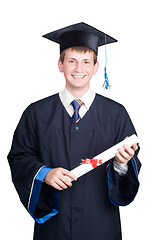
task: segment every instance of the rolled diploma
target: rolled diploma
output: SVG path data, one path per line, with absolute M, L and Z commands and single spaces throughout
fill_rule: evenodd
M 103 152 L 98 155 L 92 158 L 97 159 L 98 159 L 102 160 L 102 164 L 114 157 L 117 152 L 118 152 L 118 148 L 122 148 L 124 144 L 128 145 L 131 148 L 134 143 L 138 143 L 138 137 L 134 134 L 120 142 L 112 147 Z M 72 170 L 70 171 L 78 178 L 82 176 L 90 171 L 94 169 L 91 164 L 80 164 L 80 165 Z M 72 179 L 68 177 L 71 182 L 73 181 Z

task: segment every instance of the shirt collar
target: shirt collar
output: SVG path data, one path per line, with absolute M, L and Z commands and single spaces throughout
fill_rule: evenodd
M 71 103 L 75 98 L 70 94 L 66 88 L 66 86 L 63 91 L 59 93 L 61 101 L 62 101 L 63 105 L 67 108 L 69 107 Z M 95 97 L 95 92 L 93 91 L 89 88 L 87 92 L 80 98 L 84 103 L 87 109 L 88 111 Z
M 82 101 L 83 101 L 87 109 L 88 111 L 95 97 L 95 92 L 90 89 L 92 88 L 89 88 L 87 92 L 80 98 L 81 100 Z
M 63 105 L 67 108 L 69 107 L 71 103 L 74 99 L 74 97 L 70 94 L 66 88 L 66 86 L 63 91 L 59 93 L 61 101 L 62 101 Z

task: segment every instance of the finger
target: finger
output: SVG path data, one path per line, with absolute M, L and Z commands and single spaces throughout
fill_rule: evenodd
M 61 191 L 65 189 L 61 187 L 56 183 L 55 182 L 52 184 L 52 188 L 53 187 L 58 190 Z
M 62 176 L 61 176 L 60 180 L 67 186 L 71 187 L 72 185 L 71 181 L 68 179 L 66 175 Z
M 69 177 L 73 180 L 76 181 L 77 179 L 77 178 L 72 172 L 65 169 L 64 168 L 63 174 Z
M 116 152 L 115 159 L 116 161 L 120 163 L 127 163 L 127 160 L 126 160 L 121 156 L 119 152 L 117 154 Z
M 125 144 L 123 147 L 125 151 L 129 156 L 130 158 L 134 156 L 134 150 L 127 145 Z
M 57 185 L 58 185 L 59 188 L 63 189 L 67 189 L 69 187 L 60 179 L 58 177 L 54 183 Z
M 118 150 L 120 155 L 127 161 L 130 159 L 129 153 L 122 148 L 119 148 Z
M 138 148 L 138 145 L 136 143 L 132 145 L 132 148 L 135 152 Z

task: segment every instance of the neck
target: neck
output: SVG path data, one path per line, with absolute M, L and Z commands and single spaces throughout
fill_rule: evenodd
M 89 87 L 89 86 L 83 89 L 84 88 L 68 88 L 70 87 L 66 85 L 66 88 L 69 93 L 75 98 L 79 99 L 80 98 L 88 91 Z

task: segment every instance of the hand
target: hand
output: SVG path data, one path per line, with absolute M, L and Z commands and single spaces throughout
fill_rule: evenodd
M 116 153 L 115 158 L 116 162 L 121 163 L 126 163 L 134 156 L 135 152 L 138 148 L 137 144 L 133 144 L 132 147 L 129 147 L 129 146 L 125 144 L 123 147 L 124 148 L 119 148 L 118 151 L 118 153 Z
M 62 190 L 67 189 L 67 188 L 72 186 L 72 183 L 71 182 L 66 176 L 70 177 L 72 180 L 76 181 L 77 179 L 75 175 L 69 171 L 63 168 L 54 168 L 56 169 L 51 169 L 46 176 L 44 180 L 45 180 L 46 184 L 47 184 L 53 187 L 58 190 Z

